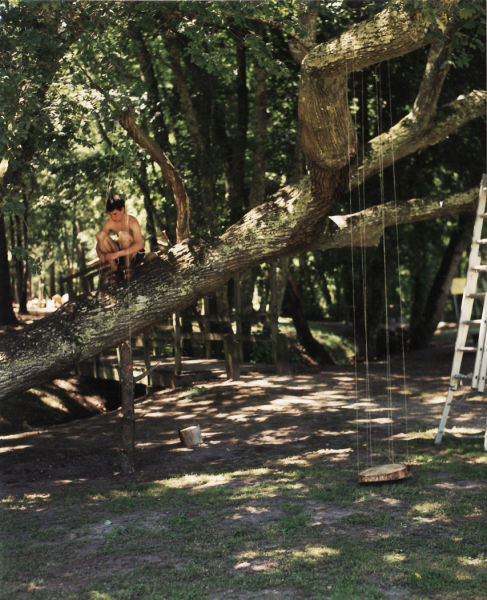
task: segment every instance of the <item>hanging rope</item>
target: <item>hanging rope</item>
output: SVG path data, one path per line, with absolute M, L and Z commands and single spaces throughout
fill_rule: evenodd
M 402 376 L 402 390 L 404 414 L 404 433 L 406 441 L 406 452 L 407 462 L 409 462 L 409 446 L 408 433 L 409 429 L 408 416 L 408 399 L 406 369 L 405 342 L 403 325 L 404 319 L 403 302 L 402 298 L 403 294 L 402 286 L 401 267 L 399 237 L 399 227 L 398 223 L 396 174 L 395 169 L 395 162 L 394 141 L 393 136 L 390 136 L 390 145 L 392 160 L 393 200 L 395 212 L 395 229 L 396 251 L 397 268 L 400 323 L 401 352 L 402 368 L 401 374 Z M 387 60 L 388 89 L 389 97 L 389 127 L 391 128 L 393 124 L 392 100 L 390 64 Z
M 350 228 L 350 243 L 351 267 L 352 275 L 351 279 L 352 297 L 353 346 L 354 352 L 354 384 L 355 398 L 356 432 L 356 445 L 357 471 L 360 472 L 360 448 L 359 413 L 359 388 L 358 383 L 357 340 L 356 329 L 357 331 L 356 314 L 355 272 L 354 233 L 353 224 Z M 350 129 L 347 127 L 348 178 L 349 208 L 349 213 L 353 215 L 352 173 L 351 156 L 352 144 L 350 138 Z M 352 98 L 354 104 L 355 102 L 355 79 L 353 65 L 352 66 Z M 353 122 L 355 131 L 357 131 L 357 111 L 354 109 L 352 113 Z M 358 151 L 355 147 L 356 162 L 358 159 Z M 350 98 L 348 98 L 348 106 L 351 106 Z M 346 75 L 348 82 L 348 72 Z
M 393 427 L 392 385 L 391 364 L 390 341 L 390 335 L 388 277 L 387 241 L 386 237 L 385 216 L 385 212 L 383 209 L 382 214 L 382 246 L 383 280 L 385 331 L 386 369 L 387 420 L 389 461 L 393 464 L 394 460 Z M 382 111 L 383 107 L 381 69 L 381 64 L 376 67 L 374 80 L 375 84 L 375 95 L 377 123 L 377 136 L 381 135 L 383 131 L 383 118 Z M 382 144 L 379 144 L 379 180 L 380 198 L 381 206 L 384 207 L 385 203 L 384 176 L 384 157 Z
M 370 382 L 370 369 L 368 335 L 368 309 L 367 286 L 367 248 L 365 244 L 365 223 L 362 223 L 360 227 L 361 242 L 360 246 L 361 250 L 362 285 L 364 334 L 365 391 L 366 413 L 366 437 L 367 459 L 369 467 L 372 463 L 373 447 L 372 422 L 371 410 L 372 404 Z M 365 111 L 367 108 L 365 100 L 364 79 L 362 71 L 361 76 L 361 105 L 366 109 L 361 111 L 361 127 L 362 131 L 361 150 L 361 157 L 363 163 L 365 159 L 365 138 L 367 133 L 366 128 Z M 362 169 L 362 177 L 358 185 L 359 210 L 364 211 L 366 207 L 366 189 L 365 174 Z
M 386 372 L 387 450 L 391 464 L 395 462 L 394 437 L 394 419 L 389 304 L 389 271 L 388 248 L 386 234 L 385 211 L 382 210 L 382 258 L 383 278 Z M 369 355 L 367 259 L 367 252 L 365 244 L 365 222 L 359 225 L 361 256 L 361 264 L 363 307 L 363 320 L 365 380 L 366 438 L 366 458 L 368 465 L 372 465 L 374 449 L 373 445 L 371 383 Z M 395 223 L 396 267 L 398 283 L 402 363 L 402 394 L 404 402 L 405 424 L 405 432 L 407 437 L 408 425 L 408 413 L 406 383 L 406 366 L 404 333 L 402 325 L 404 319 L 402 297 L 401 267 L 399 241 L 399 230 L 396 209 L 395 214 Z M 352 300 L 355 359 L 354 363 L 355 379 L 355 394 L 357 401 L 356 415 L 357 429 L 357 467 L 360 471 L 359 413 L 359 393 L 357 355 L 357 333 L 355 275 L 356 269 L 354 251 L 356 232 L 351 228 L 350 236 L 352 281 Z M 374 72 L 374 101 L 376 109 L 376 120 L 374 128 L 380 136 L 384 128 L 381 67 L 377 66 Z M 362 137 L 361 144 L 356 147 L 357 164 L 363 163 L 365 156 L 366 118 L 365 112 L 367 108 L 363 71 L 361 77 L 361 123 Z M 356 174 L 358 182 L 357 193 L 359 211 L 366 209 L 366 188 L 363 170 L 358 170 Z M 381 207 L 385 206 L 384 161 L 383 149 L 381 145 L 378 152 L 379 158 L 379 190 Z M 393 141 L 391 137 L 392 169 L 392 181 L 394 205 L 397 209 L 397 192 Z M 390 66 L 387 62 L 387 79 L 390 128 L 393 124 Z M 353 213 L 352 169 L 349 163 L 349 211 Z M 357 84 L 352 69 L 352 86 L 353 102 L 355 102 Z M 358 131 L 357 111 L 353 110 L 354 129 Z M 349 158 L 352 152 L 350 136 L 347 141 Z M 409 459 L 409 450 L 406 444 L 406 452 Z

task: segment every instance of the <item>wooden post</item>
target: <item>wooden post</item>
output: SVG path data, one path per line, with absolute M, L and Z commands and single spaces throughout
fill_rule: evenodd
M 240 273 L 234 277 L 234 297 L 235 309 L 236 331 L 236 339 L 238 347 L 238 357 L 240 362 L 244 361 L 243 360 L 243 338 L 242 315 L 242 307 L 241 288 Z
M 181 329 L 180 318 L 178 314 L 174 312 L 173 317 L 173 326 L 174 348 L 174 354 L 175 362 L 174 375 L 180 375 L 181 373 L 182 346 L 181 341 Z
M 148 370 L 151 368 L 151 357 L 153 350 L 152 328 L 148 326 L 143 332 L 143 349 L 145 369 Z M 149 389 L 152 384 L 152 377 L 150 373 L 147 376 L 146 390 L 146 394 L 149 393 Z
M 287 337 L 283 334 L 277 334 L 275 352 L 275 362 L 277 374 L 282 375 L 289 374 L 291 370 L 290 363 L 288 346 L 287 341 Z
M 240 379 L 240 371 L 239 348 L 238 344 L 235 340 L 233 335 L 227 333 L 223 338 L 225 361 L 227 377 L 232 380 L 236 380 Z
M 121 468 L 123 475 L 129 475 L 135 473 L 135 464 L 134 460 L 135 446 L 135 426 L 134 393 L 133 370 L 132 352 L 130 340 L 126 340 L 119 346 L 120 354 L 120 369 L 121 391 L 122 419 L 122 439 L 121 462 Z
M 55 270 L 55 262 L 53 261 L 49 266 L 49 292 L 51 299 L 56 293 L 56 288 L 55 281 L 56 283 Z
M 269 273 L 271 293 L 269 310 L 271 337 L 271 342 L 273 361 L 277 366 L 278 327 L 278 309 L 277 286 L 277 262 L 273 261 L 270 265 L 270 269 Z
M 205 358 L 211 358 L 211 351 L 210 328 L 210 303 L 208 297 L 203 297 L 203 326 L 204 330 L 203 332 L 204 336 L 205 354 Z

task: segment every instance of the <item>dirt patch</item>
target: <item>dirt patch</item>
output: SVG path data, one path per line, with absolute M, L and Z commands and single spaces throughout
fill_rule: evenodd
M 160 390 L 136 406 L 137 477 L 163 477 L 178 473 L 201 471 L 225 463 L 236 467 L 259 463 L 269 459 L 280 461 L 292 456 L 295 461 L 309 453 L 325 453 L 332 461 L 356 460 L 356 451 L 366 445 L 368 437 L 377 440 L 392 439 L 400 448 L 420 432 L 435 430 L 438 424 L 448 383 L 451 354 L 449 347 L 408 354 L 405 380 L 400 360 L 389 365 L 392 375 L 388 376 L 388 367 L 384 362 L 370 366 L 366 377 L 362 369 L 346 368 L 310 369 L 287 376 L 263 375 L 258 372 L 248 373 L 238 381 L 219 380 L 199 386 L 197 396 L 186 390 Z M 110 484 L 120 476 L 120 414 L 116 411 L 61 425 L 0 437 L 4 492 L 43 489 L 50 486 L 87 483 L 97 480 L 97 485 Z M 456 427 L 458 431 L 476 431 L 480 436 L 485 422 L 484 397 L 461 395 L 454 402 L 448 427 Z M 191 450 L 182 447 L 177 430 L 189 424 L 200 424 L 204 440 L 202 447 Z

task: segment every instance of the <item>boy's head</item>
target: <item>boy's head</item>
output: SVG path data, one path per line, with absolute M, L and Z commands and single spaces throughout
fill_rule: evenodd
M 107 212 L 111 212 L 115 210 L 119 211 L 125 208 L 125 200 L 118 194 L 113 194 L 108 199 L 106 204 L 106 208 Z

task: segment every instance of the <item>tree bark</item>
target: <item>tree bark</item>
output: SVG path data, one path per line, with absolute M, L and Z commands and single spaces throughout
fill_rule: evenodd
M 142 128 L 138 126 L 135 120 L 135 112 L 133 108 L 129 108 L 121 113 L 119 121 L 136 143 L 143 147 L 160 167 L 164 175 L 171 184 L 172 189 L 177 209 L 177 215 L 176 236 L 178 242 L 189 238 L 190 216 L 190 208 L 189 201 L 183 181 L 180 175 L 170 160 L 157 143 Z

